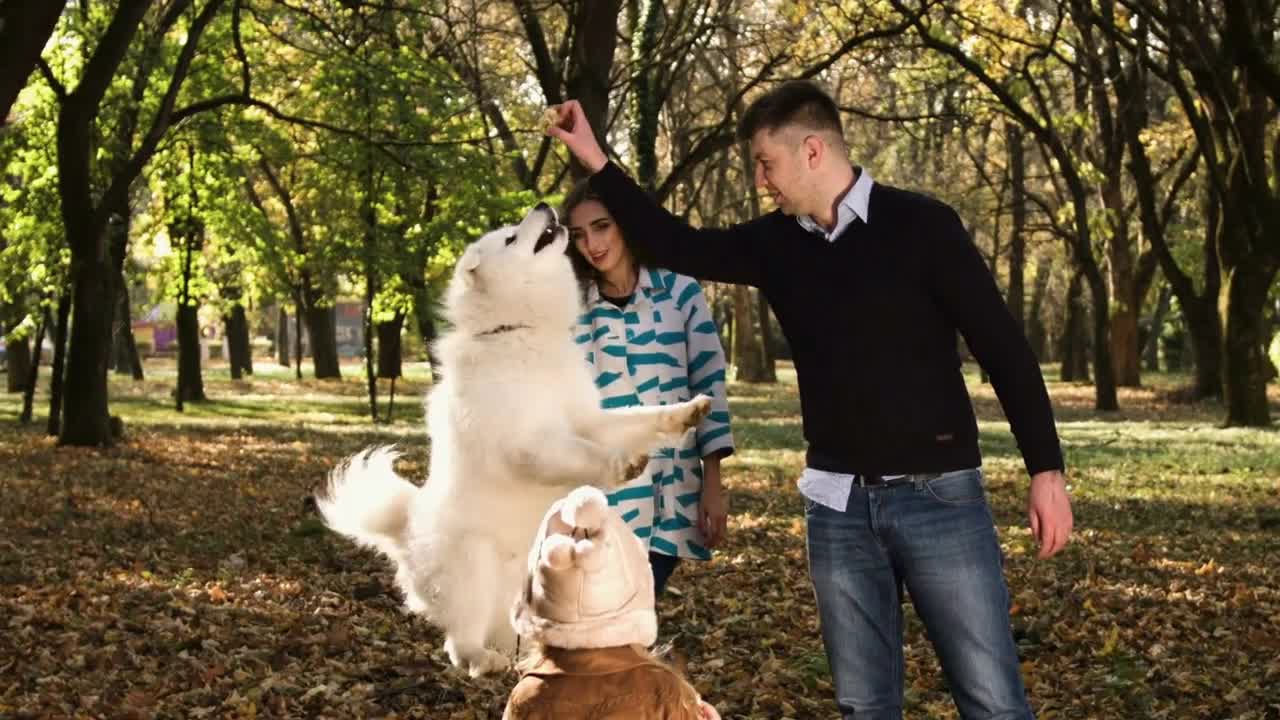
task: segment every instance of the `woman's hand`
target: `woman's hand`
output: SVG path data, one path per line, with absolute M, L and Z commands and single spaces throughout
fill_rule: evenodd
M 703 481 L 699 499 L 698 526 L 708 548 L 714 548 L 724 539 L 727 529 L 728 502 L 720 480 L 720 459 L 717 454 L 703 458 Z

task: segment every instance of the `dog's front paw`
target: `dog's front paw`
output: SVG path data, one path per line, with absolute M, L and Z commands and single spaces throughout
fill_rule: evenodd
M 469 662 L 468 673 L 470 677 L 475 678 L 494 672 L 504 671 L 510 664 L 509 659 L 504 655 L 495 651 L 485 649 L 482 654 L 472 657 Z
M 712 408 L 711 397 L 704 395 L 699 395 L 690 400 L 671 407 L 667 420 L 667 427 L 662 428 L 665 432 L 676 433 L 695 427 L 710 414 Z

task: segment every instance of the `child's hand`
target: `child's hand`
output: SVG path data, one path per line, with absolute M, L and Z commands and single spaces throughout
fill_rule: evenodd
M 699 712 L 701 720 L 722 720 L 720 715 L 714 707 L 704 701 L 699 701 Z

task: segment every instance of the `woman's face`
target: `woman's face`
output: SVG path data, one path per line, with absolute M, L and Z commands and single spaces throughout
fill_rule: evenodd
M 619 229 L 612 217 L 601 203 L 595 200 L 584 200 L 570 211 L 568 221 L 570 239 L 574 244 L 577 251 L 599 272 L 606 275 L 625 260 L 629 260 L 629 252 Z

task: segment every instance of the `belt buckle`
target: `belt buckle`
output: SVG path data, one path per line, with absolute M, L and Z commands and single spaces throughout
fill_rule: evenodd
M 884 485 L 883 477 L 876 475 L 859 474 L 856 476 L 859 487 L 864 489 L 868 487 L 878 487 Z

